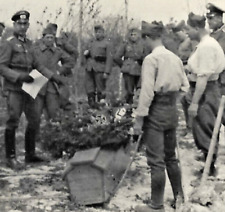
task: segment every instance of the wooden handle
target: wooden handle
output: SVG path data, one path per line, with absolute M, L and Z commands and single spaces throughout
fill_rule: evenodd
M 182 163 L 180 151 L 180 147 L 179 144 L 178 139 L 176 139 L 177 151 L 177 155 L 179 163 L 181 178 L 181 184 L 183 192 L 184 199 L 184 203 L 186 203 L 188 201 L 188 197 L 186 191 L 184 181 L 183 165 Z
M 134 152 L 131 158 L 129 163 L 128 164 L 124 173 L 122 176 L 120 181 L 113 191 L 113 193 L 111 195 L 110 199 L 114 196 L 115 196 L 117 192 L 122 184 L 128 172 L 135 157 L 138 151 L 138 147 L 139 148 L 142 137 L 142 133 L 141 133 L 138 138 L 134 151 Z
M 207 179 L 209 172 L 210 167 L 212 160 L 215 149 L 215 148 L 217 141 L 219 131 L 223 114 L 225 102 L 225 96 L 223 95 L 220 102 L 219 109 L 217 115 L 211 140 L 207 157 L 205 165 L 204 170 L 201 181 L 200 186 L 200 187 L 204 185 Z

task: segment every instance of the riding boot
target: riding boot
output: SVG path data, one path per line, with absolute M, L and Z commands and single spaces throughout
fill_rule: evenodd
M 173 161 L 171 162 L 166 163 L 168 176 L 171 184 L 174 197 L 174 200 L 172 204 L 170 205 L 174 208 L 176 208 L 176 204 L 182 204 L 184 200 L 184 196 L 182 187 L 181 178 L 181 174 L 180 169 L 177 162 Z
M 22 167 L 22 166 L 16 159 L 15 142 L 15 129 L 6 129 L 5 132 L 5 144 L 6 160 L 6 166 L 12 169 L 17 170 L 21 169 Z
M 166 181 L 165 175 L 165 171 L 160 169 L 152 169 L 151 172 L 151 202 L 152 208 L 154 207 L 155 209 L 159 208 L 159 209 L 163 207 L 164 199 L 165 179 Z
M 25 135 L 25 162 L 28 163 L 37 163 L 42 162 L 45 160 L 35 155 L 35 140 L 37 131 L 36 129 L 32 129 L 28 127 L 26 130 Z

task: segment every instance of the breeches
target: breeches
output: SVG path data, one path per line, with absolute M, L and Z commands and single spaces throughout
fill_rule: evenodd
M 27 94 L 24 92 L 9 91 L 7 98 L 7 104 L 8 116 L 6 124 L 6 129 L 14 129 L 18 127 L 20 118 L 23 111 L 25 114 L 26 118 L 28 122 L 28 127 L 32 129 L 36 129 L 39 125 L 39 117 L 37 100 L 35 98 L 35 100 Z
M 104 73 L 102 72 L 86 71 L 86 82 L 85 87 L 86 85 L 86 90 L 87 94 L 92 93 L 96 91 L 98 92 L 96 93 L 101 93 L 105 94 L 106 84 L 106 79 L 103 77 Z

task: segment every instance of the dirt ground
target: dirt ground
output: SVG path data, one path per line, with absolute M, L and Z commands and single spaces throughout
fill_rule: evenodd
M 59 212 L 78 212 L 82 211 L 91 212 L 123 211 L 125 212 L 134 211 L 134 206 L 143 204 L 150 196 L 150 170 L 146 164 L 146 159 L 143 146 L 139 152 L 138 152 L 124 181 L 121 187 L 108 204 L 97 206 L 78 206 L 70 200 L 70 194 L 66 182 L 62 180 L 62 174 L 67 162 L 66 158 L 55 160 L 51 159 L 51 162 L 34 166 L 29 166 L 19 172 L 15 172 L 5 167 L 4 162 L 4 139 L 3 135 L 4 131 L 3 120 L 0 127 L 0 185 L 1 189 L 0 196 L 0 212 Z M 212 177 L 208 179 L 206 188 L 202 197 L 207 201 L 202 205 L 197 201 L 195 204 L 192 199 L 192 192 L 197 189 L 200 181 L 200 177 L 198 172 L 204 165 L 204 163 L 196 160 L 196 156 L 201 154 L 195 146 L 192 135 L 189 133 L 184 137 L 180 136 L 181 131 L 185 126 L 182 110 L 180 108 L 180 115 L 179 126 L 177 130 L 177 136 L 179 144 L 179 153 L 181 161 L 183 176 L 184 191 L 188 198 L 188 201 L 183 208 L 176 211 L 198 212 L 220 212 L 224 211 L 225 199 L 225 149 L 224 128 L 220 133 L 220 139 L 219 154 L 217 162 L 218 173 L 217 177 Z M 24 121 L 22 121 L 17 133 L 17 153 L 19 161 L 24 162 Z M 172 191 L 168 179 L 167 180 L 165 194 L 165 208 L 166 212 L 171 212 L 175 211 L 170 205 L 172 200 Z M 49 157 L 48 153 L 43 152 L 38 144 L 37 153 Z

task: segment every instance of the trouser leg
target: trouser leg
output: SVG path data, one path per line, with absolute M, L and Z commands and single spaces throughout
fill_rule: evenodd
M 16 128 L 18 128 L 19 120 L 22 113 L 23 107 L 23 93 L 11 91 L 8 92 L 7 101 L 7 109 L 8 117 L 6 122 L 5 139 L 5 150 L 7 162 L 7 165 L 12 168 L 17 168 L 17 163 L 16 161 L 12 162 L 11 159 L 16 159 L 16 155 L 15 138 Z
M 21 115 L 23 110 L 24 101 L 23 93 L 19 92 L 10 91 L 8 92 L 7 101 L 7 105 L 8 117 L 6 122 L 5 139 L 5 145 L 6 161 L 6 165 L 11 168 L 14 169 L 21 169 L 22 167 L 20 163 L 16 160 L 16 149 L 15 140 L 16 128 L 18 127 L 19 121 Z
M 126 98 L 126 103 L 131 104 L 133 103 L 133 98 L 135 85 L 136 79 L 135 81 L 135 76 L 133 76 L 129 74 L 124 74 L 124 82 L 126 93 L 125 100 Z
M 176 130 L 174 129 L 169 130 L 165 131 L 164 140 L 165 138 L 165 157 L 166 167 L 169 179 L 172 187 L 174 198 L 176 200 L 179 194 L 183 199 L 183 192 L 181 180 L 181 173 L 180 168 L 178 164 L 178 160 L 177 160 L 175 151 L 176 145 Z
M 15 129 L 6 129 L 5 132 L 5 148 L 6 158 L 9 159 L 16 158 L 15 142 Z
M 85 79 L 86 79 L 85 87 L 88 99 L 89 106 L 93 107 L 95 104 L 95 94 L 96 90 L 95 75 L 94 71 L 86 71 Z
M 104 73 L 99 72 L 95 72 L 95 80 L 96 84 L 97 96 L 97 101 L 100 102 L 98 101 L 102 100 L 106 98 L 106 79 L 103 77 Z
M 41 162 L 42 160 L 42 159 L 36 156 L 35 153 L 35 146 L 36 138 L 38 131 L 40 123 L 40 112 L 39 114 L 40 109 L 38 105 L 37 100 L 32 99 L 31 97 L 27 95 L 26 98 L 25 106 L 24 111 L 28 122 L 25 134 L 25 161 L 28 162 Z
M 164 160 L 165 156 L 164 151 L 164 136 L 163 131 L 158 131 L 154 129 L 150 128 L 146 128 L 148 129 L 144 129 L 144 134 L 143 138 L 146 145 L 146 152 L 148 165 L 151 167 L 151 204 L 156 208 L 161 208 L 163 205 L 164 200 L 165 178 L 165 164 Z

